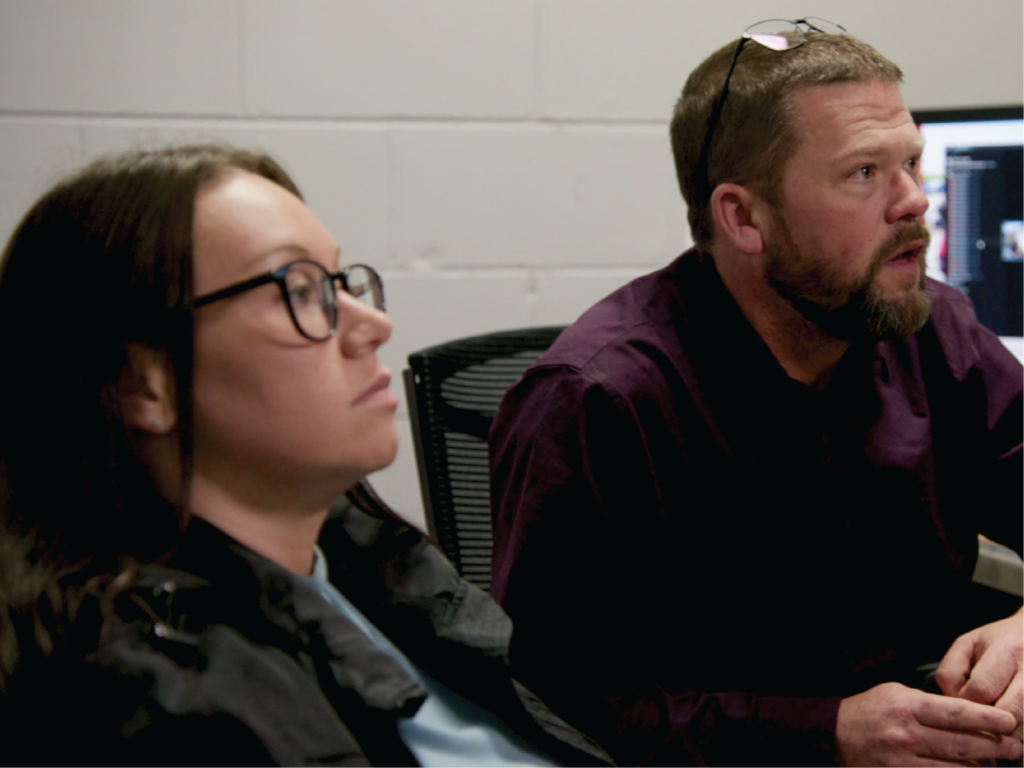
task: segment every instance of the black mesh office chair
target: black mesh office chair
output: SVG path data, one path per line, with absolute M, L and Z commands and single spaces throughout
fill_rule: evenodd
M 489 493 L 487 434 L 503 394 L 550 345 L 565 326 L 557 326 L 499 332 L 455 340 L 410 354 L 404 377 L 428 530 L 464 578 L 485 590 L 489 589 L 492 539 Z

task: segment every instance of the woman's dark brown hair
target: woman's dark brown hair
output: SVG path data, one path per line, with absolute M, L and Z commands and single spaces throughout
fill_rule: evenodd
M 7 689 L 13 670 L 31 660 L 48 660 L 59 649 L 73 649 L 72 656 L 95 648 L 104 609 L 113 595 L 130 585 L 139 566 L 162 559 L 174 550 L 188 520 L 188 510 L 162 497 L 139 451 L 138 439 L 123 417 L 118 387 L 126 368 L 128 346 L 142 345 L 161 356 L 174 376 L 182 489 L 188 488 L 192 453 L 192 374 L 193 368 L 192 277 L 194 201 L 201 187 L 231 168 L 257 173 L 302 197 L 286 172 L 266 154 L 218 145 L 197 145 L 127 153 L 94 161 L 55 186 L 34 205 L 14 231 L 0 262 L 0 445 L 0 693 Z M 351 503 L 378 517 L 395 516 L 364 481 L 348 493 Z
M 188 486 L 192 451 L 192 240 L 194 201 L 199 188 L 231 167 L 257 173 L 299 195 L 294 183 L 277 163 L 264 154 L 219 145 L 199 145 L 127 153 L 94 161 L 55 186 L 34 205 L 15 229 L 0 262 L 0 358 L 4 364 L 0 383 L 0 690 L 19 657 L 30 650 L 45 655 L 62 642 L 61 631 L 74 616 L 83 585 L 119 586 L 137 565 L 160 559 L 175 548 L 187 518 L 186 511 L 160 496 L 138 449 L 137 438 L 122 417 L 117 387 L 126 365 L 128 345 L 141 344 L 161 355 L 175 376 L 182 489 Z
M 263 176 L 298 194 L 294 184 L 278 164 L 263 154 L 221 146 L 206 145 L 134 152 L 95 161 L 56 186 L 32 207 L 13 233 L 0 264 L 0 353 L 6 374 L 0 378 L 0 502 L 5 527 L 24 534 L 31 530 L 57 565 L 66 566 L 101 553 L 151 560 L 165 553 L 182 521 L 181 511 L 159 497 L 140 458 L 134 436 L 123 420 L 116 388 L 126 364 L 126 348 L 138 343 L 161 354 L 174 374 L 180 419 L 180 464 L 185 488 L 190 470 L 192 346 L 192 235 L 194 202 L 198 189 L 226 168 L 240 168 Z

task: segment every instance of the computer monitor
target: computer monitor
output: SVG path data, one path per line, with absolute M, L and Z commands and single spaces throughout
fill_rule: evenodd
M 926 142 L 922 163 L 924 190 L 931 203 L 925 217 L 933 238 L 927 254 L 927 275 L 957 287 L 972 299 L 980 322 L 996 333 L 1020 357 L 1024 347 L 1024 316 L 1022 312 L 1024 251 L 1024 106 L 916 111 L 911 112 Z

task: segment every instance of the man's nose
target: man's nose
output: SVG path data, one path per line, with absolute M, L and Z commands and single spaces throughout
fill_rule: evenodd
M 894 223 L 902 219 L 918 219 L 923 216 L 929 206 L 929 201 L 921 186 L 919 172 L 915 170 L 905 170 L 900 173 L 895 182 L 894 196 L 893 203 L 890 207 L 887 218 L 888 223 Z

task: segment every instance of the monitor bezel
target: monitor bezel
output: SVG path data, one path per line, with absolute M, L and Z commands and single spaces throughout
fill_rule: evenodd
M 974 107 L 918 110 L 911 110 L 911 115 L 914 120 L 915 124 L 934 123 L 963 122 L 991 121 L 1002 120 L 1024 119 L 1024 105 L 1020 106 Z

